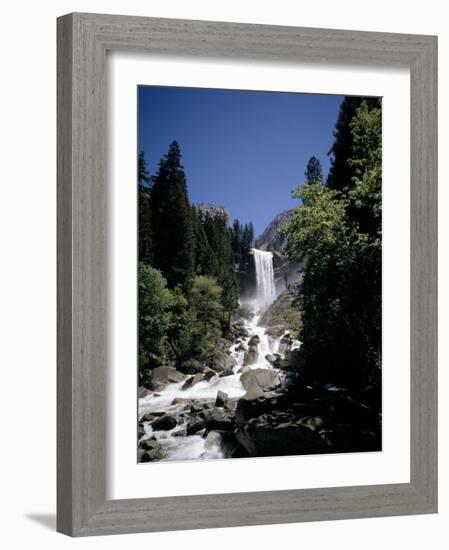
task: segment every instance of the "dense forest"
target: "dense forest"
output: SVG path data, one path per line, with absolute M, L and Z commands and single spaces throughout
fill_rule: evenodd
M 254 230 L 251 223 L 243 225 L 237 220 L 230 226 L 229 216 L 220 209 L 211 212 L 192 205 L 189 200 L 186 176 L 181 161 L 181 152 L 178 143 L 174 140 L 166 154 L 160 161 L 157 174 L 150 176 L 143 152 L 139 154 L 138 172 L 139 196 L 139 364 L 141 380 L 149 379 L 151 368 L 172 361 L 180 370 L 187 364 L 197 361 L 213 366 L 216 361 L 223 361 L 219 340 L 229 329 L 231 318 L 239 305 L 235 270 L 237 264 L 248 262 L 249 252 L 254 240 Z
M 165 459 L 171 453 L 173 459 L 253 456 L 379 450 L 381 445 L 381 390 L 382 114 L 380 98 L 345 97 L 340 107 L 330 151 L 330 171 L 325 179 L 319 158 L 312 156 L 306 164 L 303 183 L 292 192 L 296 207 L 277 216 L 284 222 L 276 230 L 276 247 L 256 250 L 253 224 L 233 220 L 225 208 L 191 204 L 179 144 L 173 140 L 154 175 L 150 175 L 143 151 L 138 158 L 139 242 L 139 390 L 144 412 L 139 421 L 141 461 Z M 294 271 L 293 283 L 287 282 L 262 319 L 276 319 L 258 326 L 260 317 L 249 309 L 241 278 L 249 277 L 256 261 L 266 272 L 262 275 L 274 281 L 285 266 Z M 178 383 L 175 400 L 157 402 L 165 385 Z M 201 455 L 186 441 L 200 436 L 204 439 Z M 173 430 L 174 437 L 158 439 L 156 430 Z M 181 434 L 190 452 L 177 453 Z M 238 397 L 232 399 L 220 388 L 233 389 Z M 188 393 L 198 384 L 197 401 Z M 219 454 L 211 454 L 210 448 L 220 448 Z M 160 403 L 166 404 L 161 418 Z M 278 242 L 286 243 L 281 251 Z

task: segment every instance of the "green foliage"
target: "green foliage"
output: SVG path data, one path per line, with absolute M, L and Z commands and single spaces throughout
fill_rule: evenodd
M 140 262 L 139 267 L 139 367 L 143 370 L 151 367 L 151 358 L 156 356 L 179 363 L 187 359 L 194 359 L 204 362 L 212 358 L 217 350 L 222 333 L 222 324 L 223 307 L 221 302 L 222 288 L 212 276 L 198 276 L 193 279 L 189 299 L 187 299 L 182 288 L 178 286 L 172 290 L 168 289 L 166 281 L 159 271 Z
M 172 298 L 169 310 L 170 317 L 167 334 L 167 343 L 168 345 L 167 354 L 177 362 L 181 361 L 185 358 L 189 358 L 189 354 L 191 350 L 194 313 L 189 306 L 189 303 L 181 287 L 177 286 L 172 292 Z
M 288 236 L 287 250 L 292 257 L 301 258 L 304 254 L 323 257 L 333 253 L 341 247 L 347 237 L 347 229 L 345 224 L 346 210 L 346 202 L 337 191 L 326 189 L 319 183 L 312 183 L 299 188 L 291 194 L 295 198 L 300 198 L 303 204 L 294 210 L 291 221 L 280 230 Z
M 151 354 L 163 355 L 164 353 L 167 335 L 171 320 L 170 308 L 172 307 L 172 296 L 170 291 L 166 285 L 166 281 L 159 270 L 140 262 L 139 267 L 139 355 L 141 368 L 146 368 Z
M 195 278 L 191 291 L 190 302 L 192 317 L 190 328 L 191 334 L 190 356 L 199 360 L 205 361 L 213 357 L 217 348 L 222 333 L 221 328 L 221 323 L 223 308 L 221 301 L 222 289 L 214 277 L 207 276 L 200 276 Z
M 307 258 L 299 299 L 303 323 L 300 335 L 302 344 L 300 356 L 306 379 L 337 383 L 360 390 L 368 384 L 380 387 L 381 336 L 381 112 L 376 104 L 371 105 L 360 100 L 356 107 L 352 98 L 343 102 L 336 128 L 336 144 L 333 149 L 335 156 L 331 178 L 332 186 L 324 187 L 319 183 L 311 183 L 296 190 L 294 196 L 302 199 L 302 204 L 296 208 L 291 221 L 283 230 L 288 239 L 288 252 L 292 258 Z

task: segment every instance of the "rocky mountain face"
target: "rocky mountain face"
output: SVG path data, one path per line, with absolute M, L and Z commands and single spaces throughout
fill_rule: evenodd
M 229 211 L 224 207 L 211 204 L 204 203 L 200 203 L 195 205 L 196 207 L 201 213 L 209 215 L 212 217 L 219 216 L 225 216 L 227 220 L 229 226 L 231 218 Z
M 286 239 L 278 232 L 282 227 L 292 219 L 293 209 L 280 212 L 268 225 L 264 231 L 256 240 L 255 247 L 261 250 L 266 250 L 284 252 L 286 245 Z

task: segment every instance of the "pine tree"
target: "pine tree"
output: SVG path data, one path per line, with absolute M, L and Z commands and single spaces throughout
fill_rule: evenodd
M 254 238 L 255 236 L 254 231 L 254 227 L 253 222 L 249 222 L 248 227 L 248 235 L 249 247 L 253 247 L 254 245 Z
M 331 156 L 331 165 L 327 181 L 327 186 L 333 189 L 341 190 L 352 187 L 354 172 L 353 168 L 349 163 L 352 153 L 353 139 L 350 124 L 358 109 L 364 100 L 369 110 L 380 107 L 380 100 L 377 98 L 367 98 L 346 96 L 341 104 L 334 132 L 334 142 L 329 152 Z
M 233 223 L 232 230 L 231 243 L 232 249 L 234 253 L 235 262 L 239 264 L 242 262 L 242 248 L 243 230 L 241 225 L 238 219 L 235 219 Z
M 144 186 L 146 185 L 144 184 L 150 184 L 151 180 L 150 174 L 148 170 L 146 160 L 143 151 L 140 151 L 138 159 L 138 183 Z
M 178 144 L 175 140 L 170 146 L 167 154 L 160 160 L 158 173 L 155 177 L 151 195 L 151 203 L 154 258 L 154 266 L 161 270 L 167 280 L 169 288 L 173 288 L 179 284 L 185 289 L 189 289 L 194 271 L 194 233 L 191 210 L 188 197 L 186 179 L 183 167 L 181 163 L 181 152 Z
M 152 262 L 153 245 L 152 240 L 151 213 L 151 186 L 150 188 L 151 178 L 147 166 L 143 151 L 140 151 L 138 159 L 138 247 L 139 262 L 140 261 L 148 265 Z
M 209 243 L 203 226 L 201 213 L 192 205 L 192 219 L 194 231 L 195 255 L 195 275 L 209 275 L 215 273 L 217 270 L 216 260 L 214 252 Z
M 321 164 L 319 160 L 315 156 L 311 156 L 308 161 L 305 173 L 306 183 L 310 184 L 313 183 L 322 182 L 323 180 Z
M 215 264 L 213 270 L 209 274 L 215 277 L 222 289 L 221 300 L 224 313 L 223 319 L 224 325 L 229 324 L 232 313 L 238 308 L 238 291 L 236 277 L 234 267 L 234 255 L 232 245 L 233 232 L 228 227 L 226 217 L 221 215 L 213 215 L 206 214 L 203 219 L 204 230 L 207 237 L 210 248 L 213 252 L 215 259 Z

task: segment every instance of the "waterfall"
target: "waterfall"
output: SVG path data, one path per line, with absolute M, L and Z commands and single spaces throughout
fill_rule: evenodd
M 254 248 L 251 250 L 254 257 L 256 276 L 256 301 L 260 307 L 265 308 L 269 306 L 274 300 L 276 296 L 275 291 L 275 287 L 273 265 L 273 256 L 272 252 L 259 250 Z

